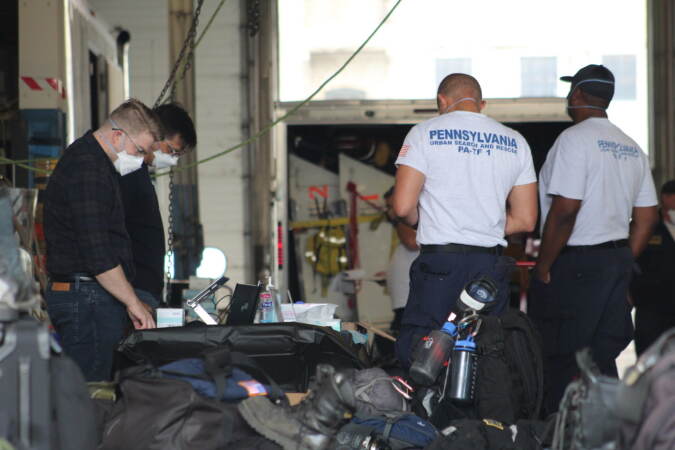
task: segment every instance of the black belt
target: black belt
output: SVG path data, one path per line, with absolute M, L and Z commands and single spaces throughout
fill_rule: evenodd
M 85 273 L 75 273 L 66 275 L 60 274 L 49 274 L 49 280 L 53 282 L 62 282 L 67 283 L 80 281 L 78 282 L 95 282 L 96 278 L 93 275 Z
M 470 245 L 449 243 L 451 244 L 436 245 L 424 244 L 420 245 L 420 252 L 423 253 L 485 253 L 497 255 L 501 255 L 503 250 L 503 246 L 485 247 Z
M 628 239 L 620 239 L 622 240 L 609 241 L 597 244 L 592 245 L 566 246 L 562 249 L 562 253 L 569 252 L 582 252 L 591 250 L 602 249 L 607 249 L 616 248 L 614 249 L 624 248 L 628 246 Z

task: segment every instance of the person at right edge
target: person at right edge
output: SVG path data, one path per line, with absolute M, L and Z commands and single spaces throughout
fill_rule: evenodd
M 637 354 L 641 354 L 658 339 L 660 335 L 671 328 L 675 327 L 675 180 L 670 180 L 662 186 L 660 194 L 660 217 L 657 225 L 645 249 L 634 265 L 633 279 L 630 286 L 631 297 L 635 308 L 635 346 Z
M 512 265 L 502 254 L 506 235 L 534 230 L 537 218 L 536 181 L 531 152 L 526 140 L 517 132 L 482 114 L 485 103 L 479 83 L 470 75 L 455 73 L 444 78 L 437 90 L 438 117 L 427 120 L 413 127 L 406 137 L 396 161 L 397 169 L 393 201 L 394 214 L 403 222 L 417 229 L 417 241 L 420 245 L 420 255 L 412 264 L 410 271 L 410 290 L 396 346 L 397 357 L 404 368 L 409 368 L 411 352 L 418 341 L 432 330 L 441 328 L 465 285 L 475 277 L 489 276 L 498 286 L 497 303 L 491 314 L 500 314 L 507 305 L 508 286 Z
M 574 352 L 589 346 L 602 374 L 617 376 L 616 358 L 632 339 L 633 330 L 628 299 L 628 290 L 634 258 L 640 254 L 646 245 L 656 220 L 656 193 L 647 157 L 635 141 L 608 120 L 606 111 L 614 94 L 614 76 L 605 66 L 588 64 L 572 76 L 565 76 L 560 80 L 572 83 L 567 98 L 567 111 L 575 124 L 558 135 L 540 172 L 539 194 L 542 212 L 542 237 L 538 260 L 534 270 L 529 299 L 528 312 L 542 334 L 544 349 L 544 413 L 556 412 L 566 387 L 578 373 Z

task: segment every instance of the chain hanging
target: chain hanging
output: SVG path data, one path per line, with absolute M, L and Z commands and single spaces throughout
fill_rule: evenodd
M 191 26 L 178 57 L 173 66 L 170 76 L 156 101 L 154 107 L 159 106 L 167 92 L 170 88 L 170 101 L 175 101 L 176 93 L 176 83 L 184 79 L 187 71 L 191 69 L 194 57 L 195 43 L 196 33 L 200 15 L 204 0 L 198 0 L 196 9 L 193 15 Z M 170 304 L 171 294 L 170 280 L 172 279 L 171 270 L 175 272 L 174 237 L 174 174 L 175 174 L 173 166 L 169 173 L 169 204 L 167 234 L 167 253 L 168 257 L 165 269 L 166 283 L 166 303 Z M 185 57 L 185 63 L 179 79 L 175 78 L 181 63 Z
M 153 106 L 155 108 L 160 105 L 161 105 L 167 92 L 171 88 L 171 98 L 173 99 L 175 92 L 176 75 L 185 56 L 189 48 L 189 52 L 187 55 L 187 61 L 183 70 L 181 80 L 183 79 L 187 70 L 191 67 L 194 49 L 195 47 L 195 38 L 200 15 L 204 0 L 198 0 L 196 9 L 193 16 L 191 25 L 185 40 L 168 78 Z

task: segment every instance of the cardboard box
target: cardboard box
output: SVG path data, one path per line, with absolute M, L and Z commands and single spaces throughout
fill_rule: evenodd
M 297 405 L 299 403 L 309 394 L 309 391 L 302 393 L 286 393 L 286 395 L 288 399 L 291 406 Z

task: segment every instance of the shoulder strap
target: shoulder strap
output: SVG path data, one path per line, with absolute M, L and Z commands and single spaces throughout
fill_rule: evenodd
M 204 352 L 202 356 L 205 362 L 205 371 L 212 377 L 216 385 L 219 395 L 221 395 L 225 388 L 226 378 L 230 376 L 232 367 L 237 367 L 243 369 L 258 381 L 267 385 L 270 389 L 269 395 L 270 399 L 280 401 L 286 405 L 287 399 L 283 391 L 273 379 L 252 358 L 245 354 L 238 352 L 233 352 L 227 347 L 219 347 Z
M 371 380 L 366 384 L 362 386 L 357 388 L 354 393 L 355 397 L 363 397 L 364 400 L 369 401 L 371 400 L 367 392 L 368 388 L 369 389 L 376 383 L 383 380 L 387 381 L 391 379 L 390 377 L 376 377 Z
M 397 419 L 395 418 L 387 418 L 383 432 L 383 436 L 385 440 L 389 440 L 392 429 Z

